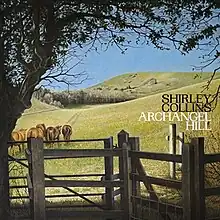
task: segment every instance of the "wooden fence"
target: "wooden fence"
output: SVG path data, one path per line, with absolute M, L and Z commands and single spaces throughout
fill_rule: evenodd
M 142 219 L 138 210 L 140 205 L 157 210 L 161 219 L 170 219 L 169 215 L 174 212 L 180 214 L 184 220 L 193 220 L 195 219 L 206 220 L 206 212 L 205 197 L 215 195 L 220 195 L 220 186 L 213 188 L 205 188 L 204 179 L 205 172 L 204 169 L 206 163 L 220 162 L 220 154 L 204 154 L 204 137 L 193 138 L 189 144 L 184 143 L 182 150 L 182 155 L 166 153 L 144 152 L 140 150 L 140 142 L 139 137 L 129 137 L 128 133 L 122 130 L 118 135 L 118 147 L 113 149 L 113 137 L 104 139 L 104 149 L 83 149 L 79 150 L 69 149 L 44 149 L 44 144 L 42 140 L 38 139 L 29 139 L 26 154 L 29 165 L 28 164 L 29 171 L 27 176 L 29 189 L 29 195 L 32 213 L 32 219 L 43 220 L 50 217 L 79 216 L 101 216 L 111 219 L 118 218 L 130 220 L 131 219 Z M 63 187 L 73 191 L 70 187 L 105 187 L 105 193 L 103 196 L 105 204 L 102 207 L 98 204 L 93 204 L 101 210 L 99 211 L 65 211 L 47 210 L 45 203 L 45 187 Z M 47 176 L 44 172 L 44 159 L 49 158 L 72 158 L 95 157 L 104 157 L 105 161 L 105 172 L 99 181 L 59 180 L 51 178 L 53 180 L 44 180 Z M 149 176 L 143 166 L 140 159 L 148 159 L 182 164 L 182 180 L 167 179 Z M 179 206 L 162 202 L 153 187 L 152 184 L 181 190 L 182 196 L 182 204 Z M 149 198 L 141 197 L 140 182 L 144 184 L 149 194 Z M 113 160 L 115 157 L 119 158 L 119 173 L 114 174 Z M 115 208 L 115 196 L 120 196 L 120 208 Z M 85 195 L 79 194 L 75 194 L 91 203 L 93 202 L 87 199 Z M 114 191 L 114 187 L 120 188 Z
M 165 137 L 168 142 L 169 152 L 171 154 L 175 154 L 182 155 L 182 152 L 185 139 L 184 136 L 185 138 L 184 132 L 181 132 L 177 133 L 177 129 L 176 124 L 170 124 L 169 127 L 169 135 Z M 170 162 L 169 165 L 169 172 L 170 178 L 175 179 L 176 179 L 176 172 L 178 168 L 181 169 L 182 165 L 181 163 Z

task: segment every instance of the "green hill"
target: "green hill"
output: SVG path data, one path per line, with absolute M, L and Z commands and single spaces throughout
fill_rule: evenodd
M 191 72 L 185 73 L 182 72 L 178 73 L 150 73 L 145 72 L 141 73 L 133 73 L 123 74 L 105 81 L 97 85 L 84 89 L 69 91 L 54 91 L 46 89 L 40 90 L 33 95 L 41 100 L 59 107 L 72 108 L 81 108 L 90 107 L 93 105 L 102 104 L 117 103 L 132 100 L 161 92 L 169 91 L 186 86 L 191 85 L 202 82 L 206 83 L 211 77 L 212 73 L 204 73 L 200 74 Z M 220 78 L 220 72 L 216 74 L 215 79 Z M 199 76 L 195 79 L 196 74 Z
M 208 72 L 201 73 L 191 72 L 166 72 L 168 73 L 160 72 L 152 72 L 154 73 L 146 72 L 139 72 L 135 73 L 129 73 L 120 75 L 107 80 L 101 83 L 84 90 L 92 91 L 96 90 L 102 90 L 102 92 L 117 91 L 122 91 L 127 93 L 133 96 L 140 97 L 170 90 L 183 87 L 189 85 L 191 85 L 202 82 L 206 82 L 211 77 L 212 73 Z M 215 79 L 220 79 L 220 72 L 215 74 Z

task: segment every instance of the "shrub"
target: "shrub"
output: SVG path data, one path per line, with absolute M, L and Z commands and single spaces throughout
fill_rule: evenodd
M 47 89 L 39 89 L 41 90 L 35 92 L 34 97 L 45 103 L 57 106 L 58 107 L 64 107 L 73 104 L 97 104 L 112 103 L 116 103 L 131 100 L 136 98 L 136 96 L 130 93 L 132 92 L 128 91 L 122 91 L 114 89 L 107 88 L 103 89 L 97 88 L 99 89 L 93 88 L 95 89 L 90 89 L 71 91 L 53 92 Z

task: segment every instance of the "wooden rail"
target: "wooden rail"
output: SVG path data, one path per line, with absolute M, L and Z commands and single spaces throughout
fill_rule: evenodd
M 44 156 L 48 156 L 52 157 L 53 156 L 57 157 L 74 158 L 91 157 L 98 157 L 115 156 L 119 156 L 121 155 L 121 151 L 117 149 L 114 150 L 110 149 L 72 149 L 45 149 L 44 152 Z
M 150 183 L 151 184 L 159 185 L 161 186 L 165 186 L 169 188 L 172 188 L 180 190 L 182 187 L 182 182 L 177 180 L 164 179 L 162 178 L 154 177 L 143 175 L 135 174 L 131 174 L 130 176 L 131 180 L 133 178 L 137 181 L 142 181 L 142 182 L 146 181 Z
M 174 155 L 166 153 L 147 152 L 145 152 L 131 151 L 133 152 L 129 152 L 129 156 L 132 157 L 138 158 L 141 159 L 146 159 L 157 160 L 171 162 L 169 161 L 176 162 L 182 162 L 182 157 L 179 155 Z
M 92 139 L 82 139 L 66 140 L 61 140 L 47 141 L 43 141 L 43 143 L 68 143 L 83 142 L 102 142 L 108 139 L 106 138 L 94 138 Z M 20 142 L 20 144 L 24 143 L 26 144 L 29 142 L 27 141 L 8 141 L 8 145 L 19 144 Z
M 114 210 L 96 211 L 80 211 L 72 210 L 74 211 L 64 210 L 49 210 L 45 212 L 47 213 L 46 214 L 47 218 L 56 217 L 56 218 L 59 217 L 59 218 L 64 217 L 86 217 L 90 216 L 97 217 L 114 218 L 123 217 L 124 213 L 123 211 L 119 210 Z
M 204 164 L 209 163 L 211 163 L 220 162 L 220 153 L 217 153 L 213 154 L 208 154 L 204 155 Z
M 61 186 L 70 187 L 112 187 L 118 187 L 122 186 L 123 182 L 121 181 L 97 181 L 79 180 L 45 180 L 45 187 L 63 187 Z

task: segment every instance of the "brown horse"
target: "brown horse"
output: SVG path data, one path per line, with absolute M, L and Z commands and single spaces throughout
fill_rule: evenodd
M 42 130 L 44 134 L 44 138 L 46 138 L 46 127 L 44 123 L 40 124 L 38 124 L 37 123 L 36 128 L 38 128 Z
M 27 129 L 20 129 L 19 132 L 22 133 L 24 141 L 26 141 L 27 133 Z
M 44 136 L 44 131 L 40 128 L 33 127 L 29 129 L 27 133 L 27 138 L 40 138 L 44 139 L 45 135 Z
M 72 127 L 69 125 L 63 125 L 62 130 L 62 132 L 64 140 L 70 140 L 70 138 L 72 134 Z
M 25 141 L 25 138 L 22 132 L 20 131 L 13 131 L 11 134 L 11 141 L 19 142 L 21 141 Z M 17 146 L 19 150 L 19 152 L 21 152 L 23 147 L 23 144 L 21 143 L 16 143 L 12 145 L 11 148 L 12 149 Z
M 46 132 L 46 140 L 49 141 L 59 140 L 60 138 L 61 130 L 62 126 L 58 126 L 54 127 L 50 126 L 51 127 L 47 127 Z

